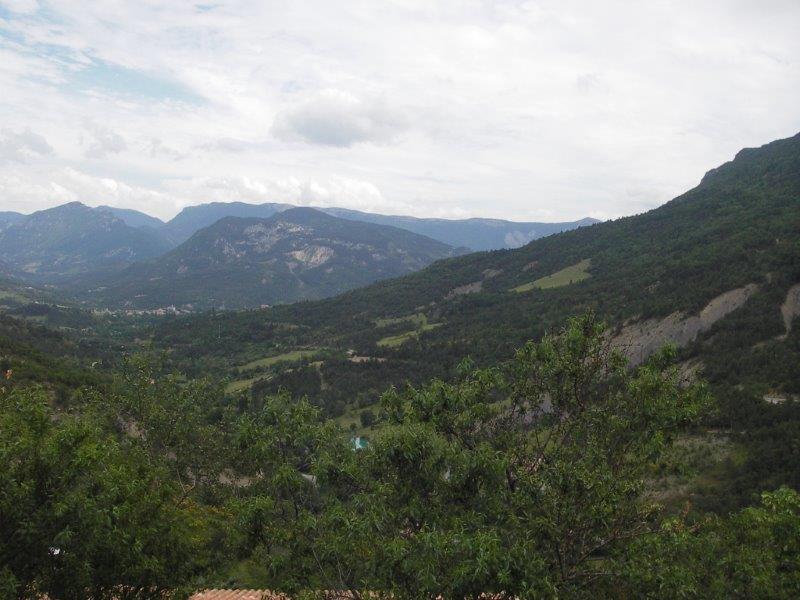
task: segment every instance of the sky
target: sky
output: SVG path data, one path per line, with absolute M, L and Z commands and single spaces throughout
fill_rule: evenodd
M 0 209 L 27 213 L 71 201 L 134 208 L 168 220 L 184 206 L 214 201 L 277 202 L 446 218 L 490 217 L 529 221 L 561 221 L 591 216 L 603 219 L 644 212 L 695 186 L 706 171 L 730 159 L 740 150 L 800 132 L 800 3 L 796 0 L 647 0 L 548 0 L 538 1 L 404 0 L 242 1 L 0 0 Z

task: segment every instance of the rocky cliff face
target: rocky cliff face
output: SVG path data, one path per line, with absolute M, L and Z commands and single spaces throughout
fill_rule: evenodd
M 687 315 L 682 312 L 675 312 L 661 319 L 628 322 L 613 339 L 612 344 L 624 353 L 633 365 L 638 365 L 666 344 L 672 344 L 681 347 L 695 340 L 698 335 L 708 330 L 718 321 L 737 309 L 741 308 L 758 289 L 758 285 L 752 283 L 743 287 L 728 291 L 714 298 L 696 315 Z

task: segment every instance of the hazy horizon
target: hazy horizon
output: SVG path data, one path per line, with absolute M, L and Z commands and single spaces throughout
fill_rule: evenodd
M 232 204 L 241 202 L 236 200 L 212 202 L 187 205 L 170 217 L 163 218 L 141 209 L 123 205 L 113 206 L 101 203 L 91 204 L 78 200 L 74 200 L 52 206 L 27 212 L 18 211 L 6 211 L 14 212 L 27 216 L 43 210 L 47 210 L 76 202 L 92 208 L 107 208 L 129 210 L 134 210 L 167 223 L 184 209 L 211 204 Z M 502 219 L 489 216 L 461 217 L 428 217 L 411 214 L 396 214 L 360 211 L 389 217 L 408 217 L 422 219 L 457 220 L 464 220 L 475 219 L 493 221 L 525 222 L 512 219 Z M 299 208 L 308 208 L 322 210 L 347 208 L 340 206 L 322 206 L 310 204 L 299 205 L 288 202 L 268 202 L 258 203 L 244 203 L 254 205 L 265 204 L 284 204 Z M 536 221 L 544 223 L 576 222 L 593 218 L 588 216 L 566 221 Z M 6 212 L 4 208 L 1 212 Z

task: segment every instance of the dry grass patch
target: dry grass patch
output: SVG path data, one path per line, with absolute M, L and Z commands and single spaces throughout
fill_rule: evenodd
M 587 271 L 591 264 L 591 259 L 586 259 L 552 274 L 514 288 L 511 291 L 520 293 L 530 291 L 534 289 L 549 289 L 561 287 L 582 281 L 592 276 Z

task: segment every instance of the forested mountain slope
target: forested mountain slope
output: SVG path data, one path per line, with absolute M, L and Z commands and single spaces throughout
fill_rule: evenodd
M 87 368 L 86 363 L 91 351 L 57 329 L 38 324 L 35 320 L 26 318 L 40 316 L 19 309 L 13 317 L 0 312 L 0 393 L 5 393 L 17 386 L 33 383 L 46 389 L 55 400 L 62 403 L 66 401 L 70 393 L 85 385 L 97 385 L 104 380 L 100 372 Z M 46 305 L 37 305 L 47 310 Z

